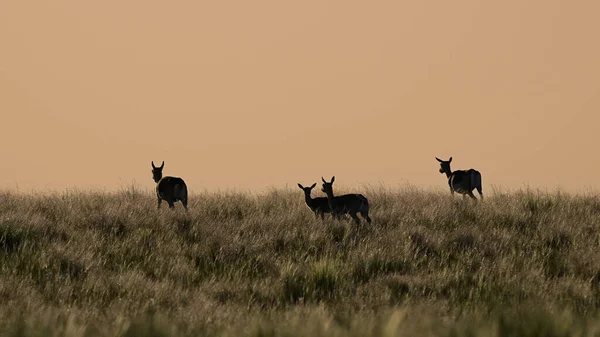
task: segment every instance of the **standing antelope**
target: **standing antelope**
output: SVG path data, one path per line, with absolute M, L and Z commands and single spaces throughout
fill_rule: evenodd
M 452 196 L 456 192 L 463 195 L 463 198 L 468 195 L 475 200 L 477 200 L 473 193 L 473 189 L 477 189 L 481 199 L 483 199 L 482 190 L 482 181 L 480 172 L 475 169 L 451 171 L 450 164 L 452 160 L 451 156 L 448 161 L 444 161 L 436 157 L 436 160 L 440 162 L 440 168 L 439 172 L 442 174 L 446 174 Z
M 330 213 L 331 209 L 329 206 L 328 197 L 321 197 L 311 198 L 311 191 L 316 185 L 316 183 L 309 187 L 305 187 L 299 183 L 298 184 L 299 188 L 303 190 L 305 195 L 305 201 L 307 205 L 315 214 L 315 216 L 320 216 L 323 220 L 326 213 Z
M 157 208 L 160 208 L 162 200 L 167 201 L 169 208 L 173 208 L 175 202 L 180 201 L 187 212 L 187 187 L 182 178 L 168 176 L 162 177 L 162 170 L 164 167 L 164 160 L 160 167 L 156 167 L 152 161 L 152 169 L 153 179 L 156 183 L 156 190 L 158 201 Z
M 330 182 L 326 182 L 322 176 L 323 183 L 322 187 L 322 191 L 327 194 L 328 203 L 331 209 L 333 218 L 341 218 L 341 215 L 349 214 L 356 223 L 360 225 L 360 220 L 356 213 L 360 213 L 363 218 L 370 224 L 372 219 L 368 216 L 369 206 L 368 199 L 361 194 L 347 194 L 339 196 L 334 196 L 332 187 L 335 177 L 333 176 Z

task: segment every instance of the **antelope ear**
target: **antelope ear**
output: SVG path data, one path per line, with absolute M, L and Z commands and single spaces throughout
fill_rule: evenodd
M 163 169 L 164 165 L 164 161 L 162 161 L 162 165 L 161 165 L 160 169 Z
M 335 179 L 335 176 L 332 176 L 331 181 L 331 183 L 333 183 Z
M 316 185 L 316 183 L 315 183 L 311 185 L 310 189 L 313 189 Z
M 450 157 L 448 162 L 450 163 L 452 161 L 452 157 Z
M 436 157 L 435 158 L 436 160 L 441 163 L 442 162 L 444 162 L 442 160 Z
M 156 168 L 152 160 L 152 168 L 155 169 Z
M 326 182 L 322 176 L 322 182 L 325 183 L 326 183 Z
M 304 189 L 304 188 L 299 182 L 298 185 L 300 189 Z

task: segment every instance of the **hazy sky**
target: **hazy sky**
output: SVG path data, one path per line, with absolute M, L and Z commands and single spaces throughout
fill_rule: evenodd
M 134 182 L 145 189 L 153 186 L 150 161 L 165 162 L 165 174 L 183 177 L 192 191 L 239 188 L 256 190 L 310 183 L 335 174 L 339 185 L 370 184 L 446 186 L 434 157 L 454 157 L 453 169 L 477 168 L 482 174 L 485 192 L 492 185 L 509 188 L 529 186 L 578 190 L 600 187 L 600 133 L 600 46 L 598 42 L 600 1 L 511 0 L 505 1 L 330 1 L 262 1 L 104 1 L 0 1 L 0 159 L 0 188 L 48 190 L 69 187 L 118 189 Z

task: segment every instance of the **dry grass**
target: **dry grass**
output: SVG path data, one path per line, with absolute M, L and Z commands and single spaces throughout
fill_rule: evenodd
M 191 195 L 189 215 L 183 212 L 179 203 L 176 210 L 156 210 L 154 196 L 133 190 L 116 193 L 77 192 L 51 195 L 0 192 L 0 332 L 0 336 L 329 336 L 477 336 L 584 336 L 600 333 L 600 196 L 573 196 L 527 192 L 494 195 L 478 205 L 444 194 L 408 189 L 399 191 L 373 189 L 365 193 L 372 205 L 373 225 L 355 226 L 350 222 L 319 221 L 305 206 L 302 191 L 275 191 L 257 196 L 236 193 Z

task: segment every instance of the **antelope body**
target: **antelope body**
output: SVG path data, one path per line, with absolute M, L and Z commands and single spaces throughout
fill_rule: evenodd
M 153 179 L 156 183 L 156 192 L 158 201 L 157 208 L 160 208 L 162 200 L 165 200 L 168 204 L 170 208 L 174 208 L 174 203 L 180 200 L 187 212 L 187 204 L 188 198 L 187 187 L 182 178 L 168 176 L 162 177 L 162 170 L 164 167 L 164 160 L 160 167 L 156 167 L 152 161 L 152 167 Z
M 440 162 L 440 174 L 446 174 L 452 196 L 456 192 L 463 195 L 464 198 L 468 194 L 472 199 L 477 200 L 477 199 L 473 193 L 473 189 L 477 189 L 481 199 L 483 199 L 482 190 L 482 181 L 480 172 L 475 169 L 451 171 L 450 165 L 452 158 L 451 156 L 447 162 L 436 157 L 436 161 Z
M 309 187 L 305 187 L 298 183 L 299 188 L 303 190 L 305 195 L 305 201 L 309 209 L 315 213 L 315 216 L 320 216 L 323 220 L 326 213 L 330 213 L 331 209 L 329 205 L 328 197 L 321 197 L 311 198 L 311 191 L 316 185 L 316 183 Z
M 338 219 L 345 214 L 349 214 L 356 223 L 360 225 L 360 220 L 357 215 L 358 212 L 368 223 L 371 223 L 371 219 L 368 214 L 369 210 L 369 204 L 367 198 L 360 194 L 347 194 L 339 196 L 334 196 L 332 186 L 335 179 L 333 175 L 331 182 L 327 182 L 322 178 L 323 183 L 322 187 L 322 191 L 327 194 L 328 203 L 333 217 Z

